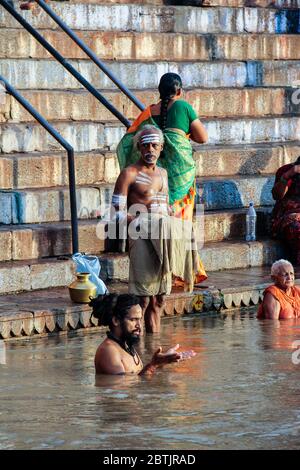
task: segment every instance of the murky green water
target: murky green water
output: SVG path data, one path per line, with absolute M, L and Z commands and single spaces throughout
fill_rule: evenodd
M 160 335 L 147 336 L 140 348 L 143 358 L 147 359 L 158 345 L 171 346 L 179 342 L 183 348 L 192 348 L 199 354 L 188 362 L 166 367 L 151 378 L 101 376 L 95 385 L 93 361 L 95 351 L 103 335 L 99 333 L 85 334 L 76 337 L 56 337 L 6 344 L 6 365 L 0 364 L 0 449 L 163 449 L 167 450 L 194 449 L 295 449 L 300 447 L 300 366 L 292 363 L 293 342 L 300 339 L 300 323 L 257 321 L 253 313 L 236 314 L 225 317 L 186 317 L 164 321 Z

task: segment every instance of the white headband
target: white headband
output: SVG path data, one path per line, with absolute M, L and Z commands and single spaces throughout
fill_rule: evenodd
M 140 137 L 140 143 L 144 144 L 147 143 L 160 143 L 160 137 L 159 135 L 155 133 L 156 134 L 146 134 Z

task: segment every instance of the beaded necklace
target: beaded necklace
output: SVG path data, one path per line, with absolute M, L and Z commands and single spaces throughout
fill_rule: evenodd
M 106 333 L 108 338 L 113 341 L 114 341 L 121 346 L 120 347 L 133 357 L 133 358 L 135 365 L 139 365 L 140 363 L 140 358 L 138 354 L 133 345 L 129 346 L 128 347 L 127 343 L 117 338 L 109 331 L 107 332 Z

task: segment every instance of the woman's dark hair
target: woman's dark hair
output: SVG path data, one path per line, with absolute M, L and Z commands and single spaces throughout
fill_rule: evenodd
M 179 75 L 172 73 L 166 73 L 161 77 L 160 82 L 158 88 L 160 95 L 161 102 L 160 121 L 160 126 L 163 131 L 166 127 L 167 115 L 167 110 L 169 102 L 177 93 L 182 87 L 182 81 Z
M 112 327 L 112 321 L 113 315 L 121 320 L 126 316 L 131 307 L 136 305 L 140 305 L 140 299 L 138 296 L 131 294 L 108 294 L 106 295 L 100 295 L 96 298 L 91 300 L 89 304 L 93 309 L 93 316 L 99 319 L 99 325 L 107 326 Z

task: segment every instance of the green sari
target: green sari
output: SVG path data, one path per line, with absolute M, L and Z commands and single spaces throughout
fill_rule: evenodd
M 163 167 L 168 172 L 169 196 L 170 205 L 178 204 L 179 202 L 184 200 L 194 186 L 196 170 L 192 152 L 192 147 L 188 138 L 183 132 L 168 128 L 163 131 L 165 141 L 163 151 L 157 165 Z M 140 152 L 134 147 L 133 142 L 135 134 L 148 124 L 152 125 L 158 128 L 158 126 L 151 116 L 150 106 L 144 111 L 128 130 L 121 140 L 117 148 L 117 156 L 121 170 L 131 164 L 135 163 L 140 157 Z

